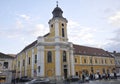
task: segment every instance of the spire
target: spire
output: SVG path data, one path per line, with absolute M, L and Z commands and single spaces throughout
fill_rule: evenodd
M 58 1 L 56 1 L 56 5 L 58 8 Z

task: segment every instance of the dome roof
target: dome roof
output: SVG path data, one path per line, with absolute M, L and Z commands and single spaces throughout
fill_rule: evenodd
M 63 11 L 61 10 L 62 9 L 57 6 L 53 11 L 52 14 L 53 14 L 53 18 L 56 17 L 64 17 L 62 15 Z

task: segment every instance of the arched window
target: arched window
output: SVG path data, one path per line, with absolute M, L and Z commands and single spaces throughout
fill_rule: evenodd
M 52 52 L 50 51 L 48 51 L 47 55 L 47 59 L 48 63 L 51 63 L 52 61 Z
M 65 37 L 64 30 L 64 28 L 62 28 L 62 37 Z
M 63 51 L 63 62 L 67 62 L 67 60 L 66 51 Z

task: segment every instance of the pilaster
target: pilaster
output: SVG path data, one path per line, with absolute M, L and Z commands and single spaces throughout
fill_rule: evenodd
M 35 61 L 34 56 L 34 49 L 32 49 L 32 62 L 30 63 L 32 63 L 31 67 L 32 65 L 31 72 L 31 76 L 34 77 L 34 59 Z
M 73 53 L 73 49 L 70 49 L 70 53 L 71 65 L 71 75 L 74 76 L 75 75 L 74 64 L 74 58 Z M 70 47 L 73 48 L 73 44 L 71 42 Z
M 26 55 L 25 62 L 25 76 L 27 76 L 27 63 L 28 59 L 27 52 L 24 54 L 26 54 L 25 57 Z
M 55 68 L 56 78 L 57 80 L 61 80 L 61 66 L 60 53 L 60 46 L 55 46 L 56 51 L 55 54 L 56 58 L 55 56 Z

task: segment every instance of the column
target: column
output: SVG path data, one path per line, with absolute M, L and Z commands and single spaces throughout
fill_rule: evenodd
M 67 53 L 67 57 L 68 67 L 68 74 L 70 77 L 70 53 Z
M 37 48 L 38 50 L 37 57 L 38 55 L 37 60 L 37 69 L 38 67 L 37 72 L 37 76 L 44 77 L 45 76 L 44 73 L 44 46 L 38 46 Z M 40 70 L 39 71 L 39 69 L 40 69 Z
M 71 65 L 71 75 L 74 76 L 75 74 L 74 67 L 75 69 L 74 64 L 74 58 L 73 53 L 73 49 L 70 49 L 70 53 Z M 71 42 L 70 47 L 73 48 L 73 44 Z
M 44 67 L 45 69 L 44 62 L 44 45 L 40 44 L 39 43 L 44 43 L 44 37 L 38 37 L 38 44 L 39 44 L 37 47 L 38 52 L 37 53 L 37 69 L 38 67 L 37 72 L 37 76 L 44 77 L 45 76 L 45 72 L 43 71 L 45 71 Z
M 60 46 L 55 46 L 56 51 L 55 54 L 56 58 L 55 56 L 55 69 L 56 75 L 56 79 L 59 80 L 61 79 L 61 65 L 60 52 Z
M 59 36 L 59 22 L 56 18 L 55 23 L 55 42 L 59 42 L 60 41 Z
M 21 78 L 22 74 L 22 64 L 23 58 L 22 60 L 22 55 L 20 55 L 20 73 L 19 77 Z
M 27 66 L 28 62 L 27 64 L 28 59 L 27 52 L 26 53 L 25 64 L 25 76 L 27 76 Z

